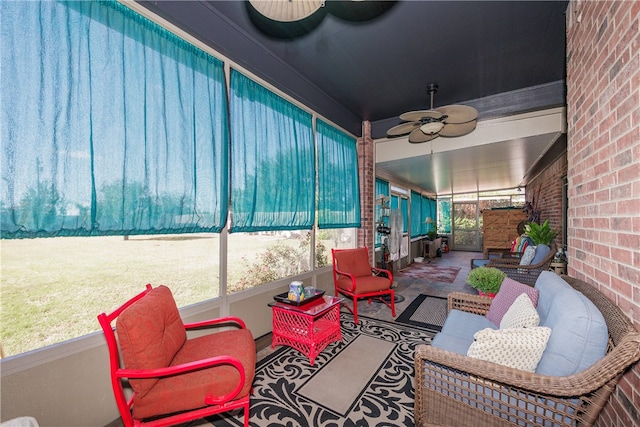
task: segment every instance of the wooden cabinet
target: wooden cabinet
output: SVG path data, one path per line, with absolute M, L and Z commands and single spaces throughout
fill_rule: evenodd
M 488 249 L 510 249 L 512 242 L 518 235 L 517 227 L 520 222 L 527 220 L 527 214 L 518 208 L 506 209 L 484 210 L 482 213 L 483 221 L 483 250 L 486 259 L 488 256 Z

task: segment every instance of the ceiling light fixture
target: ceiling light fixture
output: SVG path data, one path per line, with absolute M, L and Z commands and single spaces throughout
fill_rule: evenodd
M 310 16 L 324 6 L 324 0 L 249 0 L 249 2 L 259 13 L 272 20 L 282 22 L 292 22 L 301 20 Z
M 436 134 L 440 132 L 444 126 L 444 123 L 439 121 L 433 121 L 435 122 L 430 122 L 426 123 L 421 126 L 420 125 L 420 130 L 424 133 L 430 135 Z

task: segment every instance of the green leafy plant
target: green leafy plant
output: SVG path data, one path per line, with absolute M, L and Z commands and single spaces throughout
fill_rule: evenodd
M 525 226 L 525 234 L 530 237 L 533 241 L 535 245 L 542 244 L 549 245 L 553 240 L 557 234 L 557 230 L 552 229 L 549 225 L 549 221 L 547 218 L 542 225 L 538 224 L 534 222 L 527 223 Z
M 494 294 L 498 292 L 501 286 L 502 282 L 506 276 L 506 274 L 500 270 L 494 267 L 479 267 L 471 270 L 467 278 L 467 283 L 472 287 L 487 294 Z

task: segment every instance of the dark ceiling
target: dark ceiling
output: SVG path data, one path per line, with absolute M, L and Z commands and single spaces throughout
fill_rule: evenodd
M 362 121 L 371 121 L 373 138 L 385 138 L 386 129 L 399 123 L 397 116 L 406 111 L 430 108 L 426 85 L 435 81 L 440 87 L 434 98 L 434 107 L 457 103 L 472 105 L 479 110 L 479 121 L 564 105 L 565 51 L 565 12 L 568 1 L 469 1 L 327 2 L 317 14 L 295 26 L 258 21 L 247 1 L 168 1 L 138 2 L 145 7 L 190 33 L 229 59 L 353 134 L 360 136 Z

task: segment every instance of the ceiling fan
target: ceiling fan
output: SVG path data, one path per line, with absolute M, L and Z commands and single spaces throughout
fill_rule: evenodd
M 431 98 L 431 110 L 412 111 L 404 113 L 398 117 L 406 122 L 391 128 L 386 132 L 389 137 L 396 137 L 409 134 L 409 143 L 420 143 L 429 141 L 439 136 L 448 137 L 456 137 L 465 135 L 471 132 L 476 128 L 478 113 L 476 109 L 472 107 L 463 105 L 453 105 L 445 106 L 433 109 L 433 95 L 438 91 L 438 85 L 435 83 L 430 83 L 427 88 Z

